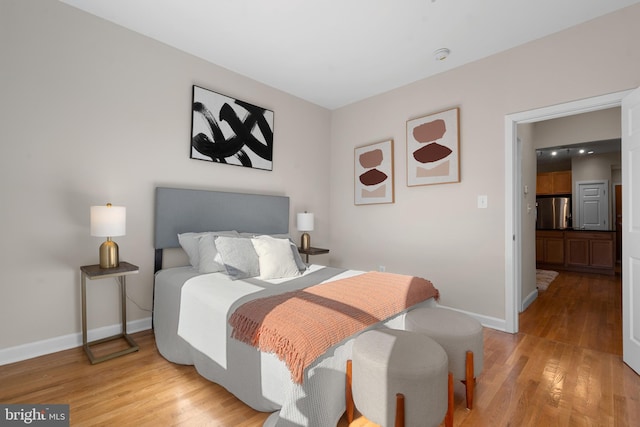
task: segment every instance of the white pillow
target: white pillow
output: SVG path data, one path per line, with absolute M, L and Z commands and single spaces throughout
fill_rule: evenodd
M 208 233 L 197 238 L 198 243 L 199 263 L 198 269 L 200 273 L 209 273 L 225 271 L 224 261 L 223 260 L 215 245 L 215 238 L 212 233 Z
M 263 280 L 299 276 L 300 272 L 293 256 L 290 240 L 286 239 L 279 239 L 264 235 L 250 239 L 258 256 L 260 270 L 260 274 L 259 278 Z
M 215 245 L 217 250 L 220 254 L 225 266 L 225 270 L 232 280 L 256 277 L 260 275 L 258 256 L 250 239 L 246 238 L 236 237 L 217 236 L 215 239 Z
M 191 265 L 196 268 L 199 268 L 199 262 L 200 258 L 198 244 L 199 246 L 198 237 L 211 233 L 215 236 L 219 235 L 230 236 L 240 236 L 237 231 L 231 230 L 233 231 L 207 232 L 190 232 L 178 234 L 178 241 L 187 254 Z
M 275 238 L 287 239 L 291 239 L 290 235 L 288 233 L 282 234 L 271 234 L 257 233 L 245 232 L 241 232 L 240 235 L 241 237 L 254 238 L 266 235 Z
M 297 246 L 291 239 L 290 234 L 263 234 L 249 233 L 243 232 L 239 234 L 243 237 L 255 238 L 263 236 L 269 236 L 273 238 L 281 239 L 285 239 L 290 241 L 291 248 L 294 259 L 297 265 L 298 269 L 301 273 L 305 272 L 308 267 L 307 266 L 302 259 Z

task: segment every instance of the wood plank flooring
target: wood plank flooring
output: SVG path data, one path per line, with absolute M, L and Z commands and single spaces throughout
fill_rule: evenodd
M 538 299 L 520 317 L 520 331 L 523 333 L 581 347 L 622 355 L 622 320 L 621 315 L 622 305 L 620 276 L 611 276 L 592 274 L 583 274 L 571 272 L 561 272 L 546 291 L 540 292 Z
M 520 317 L 520 333 L 514 335 L 485 328 L 485 366 L 478 383 L 473 411 L 465 410 L 463 385 L 456 383 L 454 426 L 630 426 L 640 426 L 640 377 L 621 361 L 620 276 L 613 277 L 560 272 L 559 276 Z M 193 367 L 170 364 L 158 354 L 151 330 L 133 335 L 142 350 L 98 365 L 90 365 L 83 351 L 79 348 L 0 367 L 0 403 L 70 403 L 71 426 L 193 426 L 248 427 L 261 426 L 268 414 L 253 411 L 222 388 L 200 377 Z M 349 427 L 372 427 L 359 417 Z M 118 343 L 104 345 L 103 351 L 111 351 Z M 344 416 L 337 426 L 348 427 Z

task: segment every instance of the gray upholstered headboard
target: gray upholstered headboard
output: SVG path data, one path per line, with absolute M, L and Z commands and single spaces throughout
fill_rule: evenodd
M 264 234 L 281 234 L 288 233 L 289 221 L 289 197 L 200 190 L 157 187 L 155 198 L 155 223 L 154 228 L 155 272 L 162 267 L 162 249 L 179 247 L 177 233 L 231 230 Z

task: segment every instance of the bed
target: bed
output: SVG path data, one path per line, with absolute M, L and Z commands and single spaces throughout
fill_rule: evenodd
M 153 322 L 158 350 L 169 361 L 179 364 L 194 365 L 200 375 L 224 387 L 245 403 L 257 411 L 274 413 L 265 422 L 264 426 L 335 426 L 345 410 L 345 367 L 356 334 L 346 337 L 330 347 L 304 369 L 301 379 L 296 380 L 289 365 L 274 353 L 258 350 L 253 346 L 231 336 L 237 332 L 230 324 L 230 318 L 248 305 L 287 293 L 305 292 L 318 283 L 330 286 L 349 280 L 365 277 L 366 272 L 339 269 L 315 265 L 307 266 L 295 257 L 297 247 L 291 242 L 291 255 L 300 274 L 276 278 L 234 276 L 234 271 L 214 268 L 208 270 L 200 264 L 197 269 L 177 237 L 196 236 L 200 250 L 205 250 L 204 241 L 211 236 L 220 251 L 226 242 L 237 242 L 236 237 L 275 244 L 283 251 L 282 242 L 288 237 L 289 215 L 289 197 L 158 187 L 156 191 L 156 201 L 154 230 L 155 262 L 154 307 Z M 403 329 L 405 309 L 366 327 L 387 327 Z M 436 302 L 432 296 L 412 306 L 433 306 Z M 216 236 L 209 234 L 202 238 L 204 232 L 216 232 Z M 292 268 L 288 255 L 286 265 Z

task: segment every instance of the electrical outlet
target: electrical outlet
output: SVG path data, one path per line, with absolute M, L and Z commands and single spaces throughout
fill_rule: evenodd
M 378 270 L 380 272 L 384 272 L 386 271 L 386 267 L 383 265 L 379 265 Z

